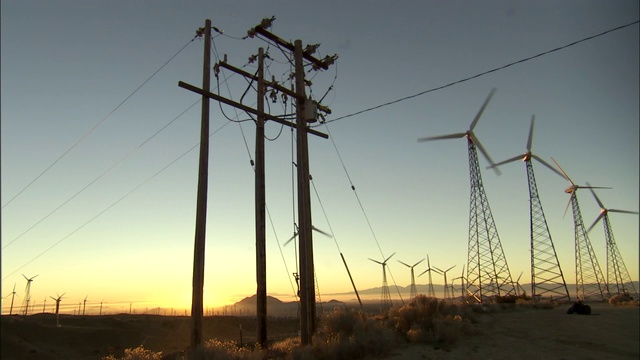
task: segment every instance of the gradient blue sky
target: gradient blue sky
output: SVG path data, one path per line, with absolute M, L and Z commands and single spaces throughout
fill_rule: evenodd
M 189 153 L 81 229 L 76 230 L 199 142 L 199 104 L 28 233 L 22 234 L 198 100 L 198 96 L 178 87 L 178 80 L 201 85 L 202 40 L 194 40 L 181 53 L 52 168 L 11 203 L 6 203 L 109 113 L 191 39 L 207 17 L 230 37 L 241 37 L 264 17 L 277 17 L 272 32 L 287 40 L 302 39 L 304 44 L 321 43 L 319 56 L 339 54 L 335 67 L 313 76 L 313 96 L 320 99 L 336 79 L 324 102 L 334 111 L 328 120 L 456 81 L 639 19 L 638 1 L 492 1 L 480 3 L 465 1 L 370 1 L 366 2 L 256 1 L 217 2 L 211 1 L 8 1 L 1 4 L 2 178 L 2 296 L 8 295 L 16 283 L 19 297 L 26 286 L 22 275 L 40 275 L 33 283 L 32 298 L 40 305 L 45 297 L 67 292 L 62 304 L 77 304 L 87 295 L 93 310 L 99 301 L 187 308 L 190 304 L 198 151 Z M 536 115 L 533 152 L 548 160 L 554 156 L 576 183 L 613 187 L 598 193 L 607 207 L 637 211 L 639 195 L 639 38 L 636 25 L 461 84 L 328 124 L 385 257 L 396 251 L 389 267 L 397 285 L 409 285 L 409 271 L 394 260 L 415 263 L 429 254 L 432 264 L 443 269 L 455 265 L 455 276 L 466 261 L 469 201 L 468 163 L 465 139 L 419 144 L 416 138 L 465 131 L 492 87 L 498 90 L 474 131 L 496 162 L 524 152 L 530 117 Z M 239 124 L 231 123 L 212 136 L 205 288 L 206 306 L 220 306 L 255 293 L 253 174 Z M 366 258 L 382 258 L 331 141 L 310 137 L 311 173 L 333 230 L 359 289 L 381 286 L 380 268 Z M 268 293 L 291 298 L 290 273 L 296 270 L 293 245 L 282 248 L 288 268 L 286 272 L 274 232 L 281 245 L 293 234 L 290 131 L 285 128 L 278 139 L 267 143 L 267 200 L 275 228 L 268 226 Z M 530 277 L 528 195 L 524 163 L 505 164 L 501 177 L 485 170 L 482 177 L 512 276 Z M 567 282 L 575 282 L 573 221 L 563 216 L 568 197 L 563 191 L 569 183 L 538 164 L 534 164 L 543 206 Z M 315 236 L 316 271 L 323 298 L 352 289 L 333 240 Z M 633 280 L 638 280 L 638 215 L 611 214 L 616 240 Z M 219 35 L 215 41 L 215 57 L 227 53 L 230 63 L 239 67 L 266 42 L 256 39 L 239 40 Z M 600 209 L 586 190 L 578 193 L 585 224 L 590 225 Z M 290 70 L 282 54 L 272 46 L 269 72 L 280 79 Z M 237 75 L 222 86 L 219 93 L 238 100 L 247 86 Z M 602 268 L 606 272 L 604 236 L 600 226 L 589 234 Z M 329 228 L 315 194 L 312 198 L 314 225 L 325 230 Z M 211 103 L 212 130 L 227 124 L 216 103 Z M 253 153 L 254 125 L 240 125 Z M 268 122 L 266 136 L 277 137 L 281 126 Z M 249 91 L 245 103 L 254 104 L 255 94 Z

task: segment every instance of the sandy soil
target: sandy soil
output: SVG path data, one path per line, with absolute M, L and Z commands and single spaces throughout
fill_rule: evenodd
M 446 348 L 434 349 L 433 345 L 411 345 L 395 349 L 387 359 L 392 360 L 417 359 L 542 359 L 546 360 L 563 359 L 640 359 L 640 306 L 612 306 L 608 304 L 592 304 L 593 314 L 588 316 L 566 314 L 567 305 L 549 309 L 527 309 L 517 308 L 473 315 L 476 320 L 474 335 L 459 338 L 456 343 Z M 145 348 L 169 354 L 184 349 L 189 344 L 189 319 L 185 317 L 172 317 L 141 315 L 83 316 L 61 316 L 62 328 L 55 327 L 55 316 L 51 314 L 40 314 L 27 317 L 1 316 L 0 359 L 7 360 L 99 359 L 109 353 L 120 357 L 124 349 L 144 344 Z M 255 318 L 207 317 L 203 325 L 205 338 L 239 341 L 241 324 L 243 329 L 243 342 L 255 342 Z M 294 319 L 273 319 L 269 320 L 269 337 L 285 338 L 297 335 L 298 322 Z
M 470 337 L 461 339 L 448 350 L 434 349 L 433 346 L 419 345 L 408 346 L 395 351 L 386 359 L 471 359 L 476 358 L 497 360 L 504 359 L 542 359 L 546 360 L 597 359 L 640 359 L 640 306 L 612 306 L 608 304 L 592 304 L 592 315 L 566 315 L 567 305 L 550 309 L 516 309 L 487 314 L 478 315 L 477 334 Z

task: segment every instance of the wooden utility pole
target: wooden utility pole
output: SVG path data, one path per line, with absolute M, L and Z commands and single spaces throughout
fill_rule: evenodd
M 304 68 L 302 52 L 302 43 L 299 39 L 294 42 L 294 52 L 296 104 L 297 169 L 298 205 L 298 227 L 300 278 L 301 326 L 301 341 L 303 345 L 309 344 L 314 331 L 315 319 L 315 293 L 314 289 L 312 239 L 311 228 L 311 218 L 309 176 L 307 126 L 305 116 L 305 109 L 306 101 L 304 77 Z
M 203 297 L 204 279 L 207 202 L 208 176 L 209 148 L 209 97 L 202 95 L 200 146 L 198 178 L 196 220 L 194 254 L 193 272 L 191 317 L 192 321 L 191 338 L 191 348 L 193 352 L 203 346 L 202 324 L 203 316 Z M 207 18 L 204 29 L 200 28 L 196 33 L 200 36 L 204 35 L 203 85 L 202 89 L 208 92 L 210 88 L 211 21 Z
M 257 116 L 255 177 L 256 211 L 256 254 L 258 341 L 266 346 L 266 273 L 265 218 L 264 167 L 264 121 L 271 120 L 297 130 L 298 200 L 300 259 L 301 274 L 300 278 L 301 326 L 302 344 L 309 344 L 315 329 L 315 292 L 313 254 L 311 235 L 310 181 L 308 155 L 308 133 L 327 139 L 327 135 L 309 127 L 307 121 L 315 121 L 314 112 L 307 109 L 312 107 L 330 114 L 331 110 L 306 98 L 305 91 L 305 73 L 303 60 L 310 62 L 314 69 L 327 69 L 338 56 L 327 56 L 322 61 L 311 55 L 317 46 L 311 46 L 303 50 L 301 41 L 297 40 L 295 46 L 266 31 L 273 19 L 264 19 L 261 24 L 249 30 L 249 37 L 259 35 L 294 53 L 295 61 L 295 91 L 290 90 L 273 81 L 269 82 L 263 79 L 263 49 L 259 54 L 259 71 L 257 75 L 248 73 L 227 63 L 226 58 L 216 64 L 216 75 L 219 68 L 225 68 L 258 83 L 258 110 L 210 92 L 208 80 L 202 89 L 180 81 L 178 86 L 203 96 L 203 129 L 205 99 L 213 99 Z M 296 100 L 297 115 L 295 124 L 265 112 L 263 106 L 265 87 L 269 87 Z M 194 264 L 194 300 L 196 288 L 196 260 Z M 202 252 L 202 270 L 204 261 L 204 229 L 203 227 Z M 198 253 L 198 239 L 196 235 L 196 256 Z M 210 35 L 210 25 L 208 21 L 207 29 Z M 192 335 L 192 345 L 196 344 Z M 202 154 L 203 139 L 201 145 L 201 158 Z
M 265 144 L 264 133 L 264 97 L 265 93 L 264 80 L 264 51 L 261 46 L 258 53 L 257 106 L 258 113 L 256 125 L 255 164 L 255 199 L 256 255 L 256 274 L 257 288 L 256 292 L 257 302 L 257 340 L 264 350 L 267 345 L 267 325 L 266 321 L 267 313 L 266 260 L 266 214 L 265 209 L 266 205 L 265 188 L 265 159 L 264 148 Z

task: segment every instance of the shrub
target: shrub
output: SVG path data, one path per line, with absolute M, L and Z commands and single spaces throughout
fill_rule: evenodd
M 452 344 L 464 333 L 471 333 L 473 328 L 472 324 L 469 320 L 469 311 L 466 306 L 458 304 L 451 303 L 422 295 L 418 295 L 410 302 L 406 306 L 395 307 L 390 310 L 388 324 L 398 333 L 407 339 L 410 343 L 434 343 L 440 345 L 445 345 Z
M 155 352 L 145 349 L 142 345 L 138 347 L 133 349 L 125 349 L 124 355 L 120 360 L 162 360 L 162 352 Z M 102 360 L 119 360 L 115 356 L 111 355 L 102 358 Z

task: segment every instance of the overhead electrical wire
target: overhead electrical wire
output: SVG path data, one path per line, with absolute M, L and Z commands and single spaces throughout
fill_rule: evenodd
M 43 251 L 21 266 L 2 278 L 2 280 L 6 280 L 6 279 L 45 254 L 66 240 L 74 234 L 101 216 L 116 205 L 132 194 L 144 185 L 173 165 L 200 145 L 199 141 L 198 143 L 191 147 L 165 166 L 130 190 L 117 200 L 105 208 L 97 214 L 88 220 L 71 232 Z M 211 137 L 230 123 L 231 122 L 226 122 L 210 134 L 209 137 Z
M 481 77 L 485 75 L 499 71 L 509 67 L 529 61 L 570 47 L 586 41 L 591 40 L 615 31 L 619 30 L 638 24 L 640 20 L 636 20 L 636 21 L 610 29 L 595 35 L 589 36 L 565 45 L 549 50 L 543 52 L 499 67 L 471 76 L 440 86 L 411 95 L 387 102 L 349 114 L 325 121 L 325 123 L 334 122 L 375 110 L 391 105 L 418 97 L 426 94 L 440 90 L 468 81 Z
M 124 104 L 153 78 L 157 74 L 176 57 L 190 44 L 199 36 L 196 35 L 173 55 L 150 76 L 123 100 L 112 110 L 79 138 L 77 141 L 41 172 L 6 203 L 2 205 L 3 209 L 12 202 L 60 161 L 85 139 L 88 136 L 93 132 Z
M 202 100 L 200 99 L 194 103 L 177 116 L 167 123 L 136 147 L 132 149 L 112 165 L 105 170 L 99 175 L 78 191 L 58 206 L 15 238 L 5 245 L 1 246 L 3 250 L 12 244 L 38 225 L 55 213 L 76 197 L 94 184 L 105 175 L 122 163 L 152 139 L 181 117 L 188 111 L 200 102 Z

